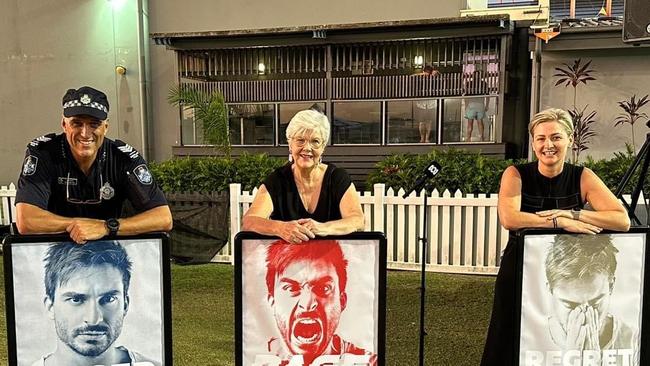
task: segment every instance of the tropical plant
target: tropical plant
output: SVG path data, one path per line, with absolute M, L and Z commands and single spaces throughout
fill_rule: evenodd
M 564 63 L 565 68 L 557 67 L 554 69 L 558 72 L 552 76 L 558 77 L 555 87 L 565 83 L 565 87 L 572 86 L 573 90 L 573 106 L 576 110 L 577 102 L 577 87 L 582 83 L 586 85 L 588 81 L 597 80 L 590 74 L 596 71 L 594 69 L 590 69 L 591 60 L 581 66 L 581 59 L 576 59 L 572 65 Z
M 195 120 L 199 121 L 202 125 L 204 140 L 206 144 L 214 145 L 216 149 L 221 151 L 230 160 L 231 145 L 228 121 L 228 112 L 223 95 L 218 91 L 214 91 L 209 93 L 189 86 L 175 86 L 170 89 L 168 97 L 168 102 L 175 106 L 179 105 L 184 109 L 193 111 Z
M 554 86 L 558 86 L 564 84 L 565 87 L 571 86 L 573 89 L 573 104 L 569 112 L 574 119 L 574 142 L 572 148 L 572 163 L 577 163 L 581 151 L 587 150 L 591 138 L 596 135 L 590 125 L 594 122 L 596 112 L 593 111 L 585 115 L 587 106 L 580 111 L 577 106 L 577 88 L 581 83 L 586 85 L 590 81 L 597 80 L 591 75 L 596 71 L 590 68 L 591 60 L 587 62 L 583 65 L 581 59 L 575 59 L 572 66 L 564 62 L 564 68 L 560 67 L 555 68 L 556 73 L 553 76 L 558 78 Z M 578 116 L 578 121 L 575 120 Z
M 647 95 L 637 100 L 634 94 L 630 99 L 617 102 L 620 108 L 624 111 L 618 115 L 615 120 L 615 126 L 621 125 L 627 123 L 629 123 L 631 127 L 632 137 L 632 147 L 633 151 L 636 151 L 634 128 L 634 125 L 639 119 L 644 118 L 649 120 L 645 123 L 650 127 L 650 121 L 647 114 L 638 112 L 640 109 L 650 102 L 649 95 Z
M 576 164 L 579 160 L 579 156 L 582 151 L 587 150 L 591 138 L 596 135 L 591 125 L 596 122 L 595 118 L 598 112 L 594 111 L 586 112 L 587 106 L 586 106 L 581 110 L 573 109 L 568 111 L 573 120 L 574 127 L 573 138 L 574 140 L 572 148 L 572 163 Z

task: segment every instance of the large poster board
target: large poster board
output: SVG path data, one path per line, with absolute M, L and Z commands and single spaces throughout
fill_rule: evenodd
M 236 238 L 236 282 L 235 291 L 236 313 L 236 366 L 254 366 L 384 365 L 385 331 L 385 310 L 386 242 L 382 233 L 356 233 L 345 236 L 318 238 L 302 244 L 289 244 L 279 239 L 241 232 Z
M 9 361 L 10 365 L 27 366 L 40 366 L 45 364 L 66 365 L 115 365 L 154 366 L 172 364 L 170 283 L 168 237 L 162 234 L 93 241 L 81 245 L 70 242 L 68 236 L 10 236 L 3 240 Z
M 520 244 L 523 249 L 521 273 L 521 305 L 519 337 L 519 366 L 572 366 L 577 365 L 636 366 L 643 365 L 646 358 L 648 337 L 647 298 L 645 291 L 647 284 L 646 266 L 647 260 L 647 229 L 634 229 L 627 233 L 604 233 L 593 235 L 543 231 L 527 231 L 521 237 Z

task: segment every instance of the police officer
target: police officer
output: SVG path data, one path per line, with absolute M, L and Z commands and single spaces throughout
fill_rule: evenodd
M 16 195 L 17 229 L 22 234 L 39 234 L 67 232 L 75 242 L 80 243 L 101 238 L 107 235 L 131 235 L 155 231 L 169 231 L 172 227 L 172 216 L 165 197 L 153 178 L 144 159 L 135 149 L 121 141 L 104 138 L 109 126 L 107 120 L 109 104 L 104 92 L 85 86 L 78 89 L 69 89 L 63 97 L 62 135 L 50 134 L 36 138 L 28 144 Z M 138 213 L 130 218 L 120 218 L 123 201 L 128 199 Z

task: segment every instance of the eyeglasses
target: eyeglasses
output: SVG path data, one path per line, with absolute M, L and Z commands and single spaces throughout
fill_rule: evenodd
M 100 173 L 100 190 L 98 190 L 99 197 L 96 199 L 85 200 L 81 200 L 76 198 L 71 198 L 69 194 L 69 192 L 70 172 L 69 171 L 67 175 L 66 186 L 66 198 L 67 202 L 71 203 L 80 204 L 98 204 L 102 202 L 101 193 L 101 187 L 103 187 L 103 178 L 101 172 Z
M 312 148 L 317 149 L 323 146 L 325 142 L 320 139 L 315 138 L 310 140 L 309 139 L 309 143 Z M 298 138 L 294 138 L 290 139 L 297 145 L 295 146 L 301 147 L 305 146 L 307 144 L 307 140 L 305 138 L 299 137 Z

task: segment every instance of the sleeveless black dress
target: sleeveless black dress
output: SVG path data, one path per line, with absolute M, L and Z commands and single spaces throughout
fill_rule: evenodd
M 284 221 L 296 220 L 302 218 L 310 218 L 319 222 L 324 222 L 341 219 L 340 202 L 343 196 L 352 183 L 351 178 L 344 169 L 336 167 L 334 164 L 328 164 L 327 168 L 325 172 L 317 205 L 313 213 L 309 213 L 302 202 L 297 186 L 296 186 L 290 162 L 272 172 L 263 183 L 268 191 L 272 200 L 273 206 L 273 210 L 269 219 Z
M 510 232 L 508 243 L 503 254 L 495 284 L 494 299 L 491 318 L 482 359 L 481 366 L 504 366 L 517 365 L 515 339 L 517 323 L 515 307 L 517 293 L 516 288 L 517 259 L 519 251 L 516 232 Z M 584 204 L 581 197 L 580 182 L 583 167 L 573 165 L 565 163 L 562 172 L 556 177 L 548 178 L 539 173 L 536 162 L 514 166 L 522 178 L 521 211 L 532 213 L 545 210 L 583 208 Z

